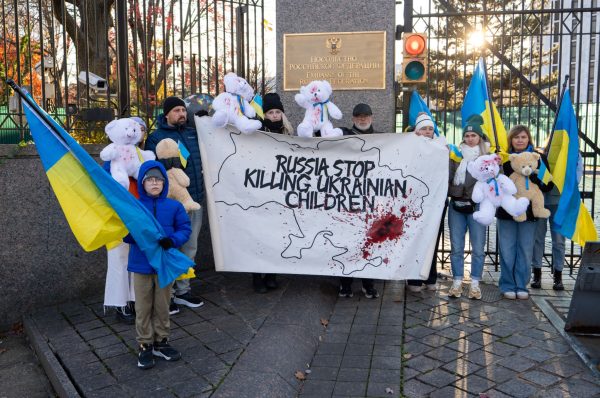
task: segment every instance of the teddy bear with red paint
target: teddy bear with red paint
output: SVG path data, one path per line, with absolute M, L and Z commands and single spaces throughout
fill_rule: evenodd
M 494 220 L 497 207 L 503 207 L 512 217 L 517 217 L 526 212 L 529 203 L 529 199 L 522 197 L 517 199 L 513 195 L 517 194 L 517 189 L 514 183 L 507 177 L 500 173 L 501 158 L 496 154 L 482 155 L 468 164 L 467 170 L 477 181 L 473 189 L 472 199 L 475 203 L 479 203 L 479 210 L 473 213 L 473 218 L 481 224 L 487 226 L 491 224 Z

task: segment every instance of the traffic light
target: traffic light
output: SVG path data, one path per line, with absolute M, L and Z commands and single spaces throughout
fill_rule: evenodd
M 427 81 L 427 38 L 425 34 L 417 33 L 403 33 L 403 55 L 402 78 L 402 83 L 422 83 Z

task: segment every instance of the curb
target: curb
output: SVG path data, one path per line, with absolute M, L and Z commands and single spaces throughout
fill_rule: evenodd
M 44 336 L 41 334 L 30 315 L 23 315 L 23 321 L 24 329 L 36 355 L 42 365 L 44 370 L 54 389 L 60 398 L 80 398 L 81 396 L 72 383 L 69 377 L 57 359 Z

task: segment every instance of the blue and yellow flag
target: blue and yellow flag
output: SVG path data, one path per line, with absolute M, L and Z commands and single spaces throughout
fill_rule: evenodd
M 190 154 L 190 153 L 182 141 L 179 141 L 178 143 L 179 157 L 183 168 L 187 168 L 187 159 L 189 158 Z
M 463 157 L 462 153 L 459 148 L 456 145 L 452 144 L 448 144 L 450 159 L 456 162 L 456 163 L 460 163 L 462 161 Z
M 255 110 L 258 117 L 262 120 L 264 120 L 263 103 L 262 97 L 258 94 L 256 94 L 250 103 L 250 104 L 254 109 Z
M 579 141 L 577 121 L 570 97 L 570 91 L 568 88 L 564 94 L 559 109 L 551 142 L 549 144 L 548 159 L 554 183 L 561 194 L 556 212 L 553 218 L 553 222 L 559 233 L 584 247 L 586 242 L 598 240 L 597 233 L 592 219 L 587 209 L 582 202 L 578 186 L 577 171 L 577 166 L 579 155 Z
M 538 177 L 542 182 L 543 184 L 548 185 L 549 182 L 553 179 L 551 174 L 543 161 L 540 161 L 540 165 L 538 169 Z
M 496 152 L 496 148 L 500 147 L 500 154 L 504 163 L 508 158 L 508 149 L 507 134 L 501 118 L 495 106 L 491 101 L 488 89 L 485 73 L 485 69 L 482 58 L 480 58 L 476 67 L 461 109 L 462 123 L 462 127 L 464 128 L 469 118 L 473 115 L 479 115 L 483 118 L 484 122 L 482 126 L 483 130 L 490 142 L 490 152 Z M 492 114 L 493 114 L 498 142 L 496 142 L 492 125 Z
M 165 288 L 180 275 L 186 273 L 194 263 L 181 252 L 175 249 L 163 250 L 157 241 L 166 235 L 162 227 L 149 211 L 124 188 L 102 169 L 94 159 L 42 109 L 35 102 L 29 94 L 20 92 L 25 113 L 38 153 L 51 185 L 74 235 L 84 250 L 91 251 L 123 238 L 129 232 L 146 256 L 153 269 L 157 272 L 160 286 Z
M 412 92 L 410 101 L 409 112 L 409 125 L 414 126 L 416 122 L 416 119 L 419 113 L 424 112 L 430 116 L 434 124 L 434 132 L 436 136 L 439 136 L 439 131 L 434 119 L 426 103 L 418 93 L 416 90 Z

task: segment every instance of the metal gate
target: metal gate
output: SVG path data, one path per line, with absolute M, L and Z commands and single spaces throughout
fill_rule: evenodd
M 405 0 L 397 3 L 397 15 L 404 15 L 406 31 L 426 32 L 428 39 L 428 84 L 418 87 L 420 94 L 425 98 L 441 129 L 450 143 L 459 143 L 462 137 L 460 109 L 477 60 L 481 56 L 485 57 L 493 99 L 507 129 L 516 124 L 524 124 L 530 127 L 536 146 L 543 146 L 553 126 L 557 102 L 564 75 L 570 75 L 570 87 L 580 128 L 581 150 L 585 166 L 585 174 L 580 187 L 584 199 L 593 216 L 597 213 L 595 195 L 598 185 L 596 174 L 600 152 L 598 145 L 598 133 L 600 110 L 600 90 L 597 83 L 600 79 L 600 17 L 600 9 L 597 0 L 487 0 L 479 1 L 437 0 Z M 489 227 L 486 247 L 487 261 L 498 266 L 495 228 Z M 582 249 L 572 244 L 567 249 L 567 265 L 571 267 L 578 264 Z M 449 256 L 448 230 L 446 229 L 440 248 L 440 260 L 447 264 Z M 546 246 L 545 262 L 551 262 L 550 245 Z
M 118 116 L 140 115 L 151 127 L 163 99 L 170 95 L 186 96 L 199 93 L 217 95 L 221 89 L 222 76 L 231 70 L 247 78 L 255 88 L 263 91 L 268 83 L 264 68 L 264 35 L 271 27 L 264 17 L 263 0 L 92 0 L 80 1 L 58 0 L 0 0 L 0 13 L 3 21 L 0 42 L 0 78 L 12 78 L 20 85 L 27 87 L 35 99 L 80 142 L 102 142 L 104 138 L 104 124 Z M 30 139 L 19 101 L 3 83 L 0 87 L 0 143 L 16 143 Z

